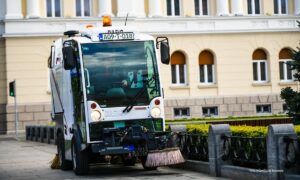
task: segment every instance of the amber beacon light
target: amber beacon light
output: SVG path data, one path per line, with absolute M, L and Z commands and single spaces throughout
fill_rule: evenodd
M 110 16 L 103 16 L 103 27 L 110 26 L 112 26 L 112 21 Z

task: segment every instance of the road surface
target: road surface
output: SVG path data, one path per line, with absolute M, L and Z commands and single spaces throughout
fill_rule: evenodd
M 17 140 L 8 137 L 2 138 L 0 136 L 0 180 L 33 180 L 38 179 L 49 180 L 59 180 L 63 179 L 67 180 L 76 179 L 83 179 L 87 180 L 92 179 L 99 179 L 126 180 L 124 179 L 133 180 L 139 179 L 148 180 L 164 180 L 162 179 L 175 180 L 200 179 L 214 180 L 212 179 L 224 179 L 209 176 L 201 173 L 177 169 L 165 167 L 159 168 L 155 171 L 144 171 L 140 164 L 131 167 L 127 167 L 120 165 L 100 165 L 91 168 L 89 175 L 85 176 L 77 176 L 71 171 L 52 170 L 49 163 L 56 153 L 56 146 L 28 141 L 21 140 Z

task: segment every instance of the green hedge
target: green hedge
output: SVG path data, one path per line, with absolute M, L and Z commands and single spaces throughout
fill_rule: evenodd
M 267 135 L 267 133 L 268 127 L 262 126 L 230 126 L 231 131 L 233 136 L 252 137 L 266 137 Z M 209 124 L 198 124 L 196 125 L 187 125 L 187 132 L 190 133 L 204 135 L 208 135 Z M 295 128 L 295 130 L 298 136 L 300 136 L 300 125 L 296 125 Z

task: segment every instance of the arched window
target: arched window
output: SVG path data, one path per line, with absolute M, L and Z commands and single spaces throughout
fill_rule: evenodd
M 167 0 L 167 16 L 180 16 L 180 11 L 181 11 L 180 9 L 181 3 L 180 1 L 182 0 Z
M 287 48 L 285 48 L 281 50 L 279 54 L 279 62 L 280 76 L 280 80 L 283 81 L 293 81 L 294 79 L 293 74 L 294 72 L 290 69 L 290 65 L 287 63 L 292 61 L 291 50 Z
M 214 58 L 212 53 L 208 51 L 205 50 L 200 53 L 198 61 L 199 61 L 200 77 L 200 83 L 208 84 L 211 83 L 215 83 L 214 72 Z
M 186 84 L 186 61 L 185 56 L 182 52 L 176 51 L 171 56 L 171 62 L 172 80 L 172 84 Z
M 256 49 L 258 50 L 255 50 L 252 56 L 253 63 L 253 78 L 254 82 L 266 82 L 268 81 L 267 60 L 267 56 L 264 50 L 260 49 Z

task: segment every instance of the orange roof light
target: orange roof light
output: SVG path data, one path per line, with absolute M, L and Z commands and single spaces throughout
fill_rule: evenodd
M 110 26 L 112 26 L 112 21 L 110 16 L 103 16 L 103 27 Z

